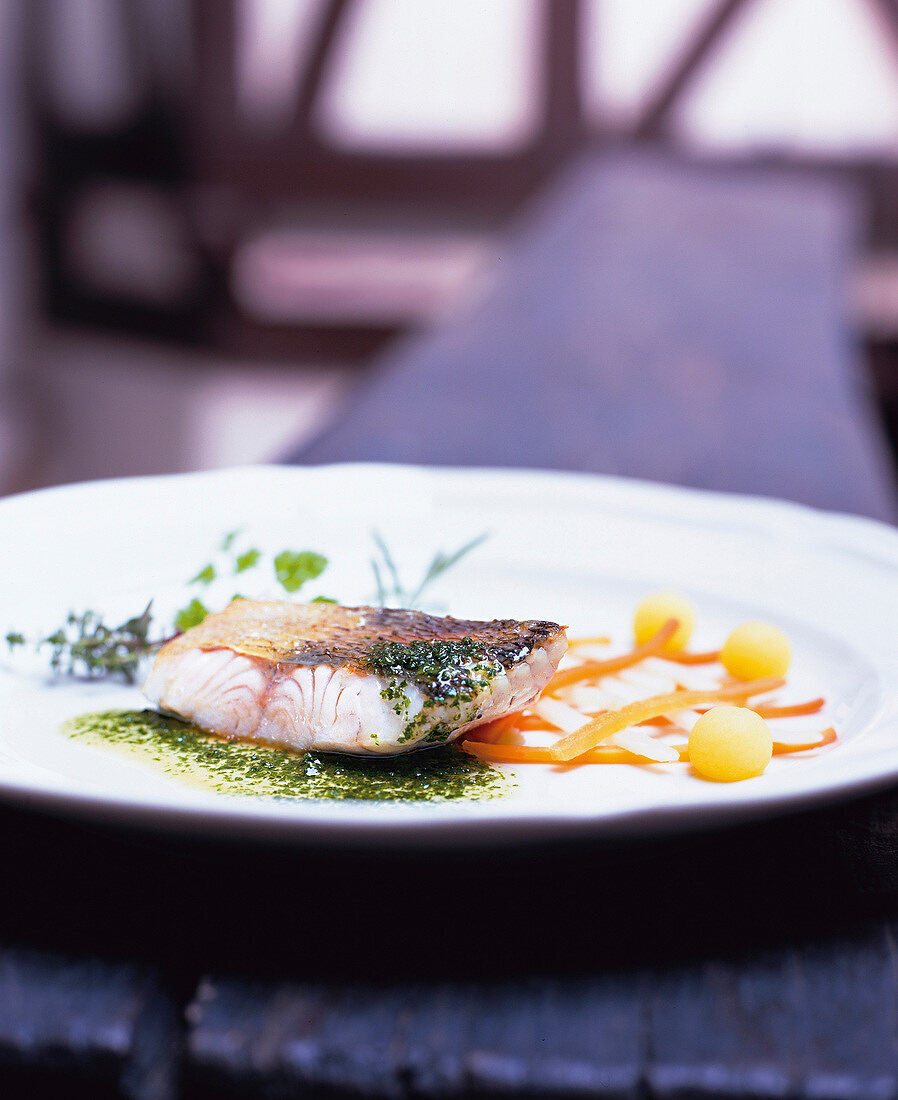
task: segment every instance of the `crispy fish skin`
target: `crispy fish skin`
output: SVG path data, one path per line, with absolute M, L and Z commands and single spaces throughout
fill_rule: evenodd
M 300 750 L 391 754 L 451 740 L 473 726 L 524 707 L 535 699 L 551 677 L 568 646 L 563 628 L 552 622 L 505 620 L 486 622 L 432 616 L 411 610 L 239 599 L 161 648 L 143 691 L 154 704 L 222 737 L 250 739 Z

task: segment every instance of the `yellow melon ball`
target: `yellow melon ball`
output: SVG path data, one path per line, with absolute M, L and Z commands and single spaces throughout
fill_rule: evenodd
M 679 625 L 675 633 L 665 646 L 664 650 L 672 653 L 683 649 L 691 637 L 694 625 L 694 611 L 689 601 L 679 593 L 672 591 L 658 591 L 647 596 L 638 604 L 634 617 L 634 637 L 638 645 L 646 643 L 657 634 L 667 621 L 674 619 L 678 621 Z
M 696 772 L 707 779 L 724 782 L 741 780 L 760 775 L 765 770 L 772 756 L 772 735 L 766 722 L 755 712 L 746 708 L 720 704 L 703 714 L 694 725 L 688 740 L 689 759 Z
M 791 654 L 788 640 L 782 631 L 769 623 L 758 621 L 748 621 L 735 628 L 727 638 L 721 650 L 720 659 L 725 669 L 737 679 L 746 680 L 772 676 L 780 677 L 786 675 L 791 661 Z

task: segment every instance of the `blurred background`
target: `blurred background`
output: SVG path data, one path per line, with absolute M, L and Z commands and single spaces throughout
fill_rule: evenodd
M 672 157 L 734 166 L 772 163 L 849 182 L 863 196 L 863 241 L 845 295 L 876 403 L 893 445 L 898 447 L 898 3 L 891 0 L 319 0 L 0 0 L 0 493 L 95 477 L 171 472 L 275 459 L 326 425 L 375 361 L 405 334 L 439 324 L 489 287 L 515 216 L 579 153 L 590 147 L 654 146 Z

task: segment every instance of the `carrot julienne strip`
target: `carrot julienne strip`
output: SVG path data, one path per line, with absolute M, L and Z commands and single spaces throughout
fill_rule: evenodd
M 482 760 L 497 763 L 540 763 L 564 766 L 565 762 L 556 760 L 550 747 L 499 744 L 475 741 L 468 738 L 459 745 L 461 749 Z M 616 746 L 600 744 L 580 755 L 570 763 L 577 766 L 588 764 L 626 764 L 657 763 L 630 751 Z M 773 755 L 785 755 L 813 750 L 834 743 L 838 736 L 832 726 L 822 731 L 818 740 L 793 744 L 773 741 Z M 681 762 L 689 762 L 688 744 L 671 746 L 678 752 Z
M 759 704 L 752 707 L 762 718 L 769 719 L 809 715 L 819 712 L 825 704 L 825 700 L 822 696 L 802 703 L 787 705 Z
M 484 761 L 499 763 L 526 763 L 563 764 L 552 757 L 550 747 L 515 745 L 477 742 L 469 739 L 462 742 L 460 748 Z M 657 762 L 624 749 L 611 745 L 600 745 L 579 757 L 572 764 L 632 764 Z
M 488 743 L 499 743 L 508 733 L 522 733 L 529 730 L 543 730 L 547 728 L 544 720 L 537 715 L 518 712 L 488 722 L 467 731 L 466 740 Z M 782 705 L 757 703 L 749 707 L 765 719 L 775 719 L 810 715 L 819 712 L 825 704 L 823 696 L 801 703 Z M 664 715 L 656 715 L 642 721 L 636 725 L 670 726 L 673 722 Z M 773 752 L 802 751 L 788 747 L 789 743 L 785 743 Z M 830 742 L 809 742 L 806 747 L 816 747 Z M 695 707 L 696 712 L 704 713 L 709 707 Z M 599 717 L 609 713 L 606 709 L 594 717 Z
M 466 731 L 465 738 L 469 741 L 492 744 L 501 743 L 507 734 L 523 733 L 527 731 L 539 730 L 548 733 L 557 733 L 558 731 L 548 726 L 545 720 L 534 714 L 514 713 L 481 724 Z M 637 724 L 659 727 L 668 727 L 674 724 L 668 717 L 661 715 Z M 607 714 L 608 710 L 604 710 L 599 714 Z M 597 714 L 590 717 L 599 717 Z
M 540 729 L 546 729 L 546 722 L 542 718 L 535 714 L 518 714 L 518 720 L 515 724 L 515 728 L 520 731 Z
M 682 652 L 666 653 L 663 655 L 665 659 L 684 665 L 695 665 L 712 663 L 718 660 L 720 656 L 720 649 L 701 652 Z
M 797 744 L 773 741 L 773 755 L 783 755 L 811 750 L 831 744 L 837 740 L 837 734 L 834 727 L 829 727 L 822 731 L 819 740 Z
M 544 693 L 553 694 L 560 688 L 584 680 L 597 679 L 609 674 L 635 665 L 647 657 L 659 654 L 678 628 L 678 620 L 672 619 L 667 621 L 649 641 L 619 656 L 603 661 L 586 661 L 576 666 L 556 672 L 544 690 Z
M 495 743 L 500 742 L 506 734 L 522 732 L 535 729 L 547 730 L 546 722 L 534 715 L 519 712 L 507 715 L 479 725 L 468 730 L 465 735 L 468 740 L 487 743 Z
M 608 636 L 593 636 L 591 637 L 584 637 L 568 639 L 568 644 L 569 648 L 574 648 L 593 645 L 609 645 L 612 639 Z
M 513 714 L 501 717 L 480 725 L 468 731 L 466 735 L 469 739 L 475 739 L 484 743 L 494 743 L 502 740 L 506 733 L 513 732 L 517 729 L 516 719 L 521 716 Z
M 549 750 L 554 762 L 571 761 L 593 748 L 612 734 L 653 717 L 672 711 L 693 707 L 700 704 L 738 701 L 782 687 L 785 681 L 780 678 L 770 677 L 714 689 L 677 691 L 640 700 L 613 711 L 609 711 L 588 722 L 580 729 L 556 742 Z
M 761 717 L 767 719 L 773 719 L 811 715 L 819 712 L 825 704 L 825 700 L 822 696 L 800 703 L 786 705 L 768 704 L 761 703 L 753 705 L 748 708 L 755 711 Z M 709 708 L 695 708 L 699 713 L 703 713 Z
M 833 744 L 837 739 L 837 734 L 834 727 L 824 729 L 816 740 L 799 743 L 792 743 L 773 741 L 772 755 L 780 756 L 809 751 Z M 679 753 L 681 762 L 689 762 L 688 744 L 684 743 L 671 746 Z
M 773 741 L 772 754 L 776 756 L 803 752 L 819 748 L 832 744 L 837 740 L 837 733 L 834 727 L 828 727 L 822 731 L 816 740 L 799 743 L 794 743 Z M 688 744 L 684 743 L 679 745 L 671 746 L 679 752 L 681 760 L 685 762 L 689 761 Z

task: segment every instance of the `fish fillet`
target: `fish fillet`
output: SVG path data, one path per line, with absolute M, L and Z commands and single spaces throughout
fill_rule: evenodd
M 568 645 L 563 627 L 551 622 L 504 620 L 481 622 L 434 616 L 410 610 L 236 599 L 225 609 L 167 643 L 158 654 L 143 691 L 155 706 L 222 737 L 247 739 L 294 749 L 365 754 L 394 754 L 450 741 L 471 727 L 525 707 L 535 699 L 552 676 Z

